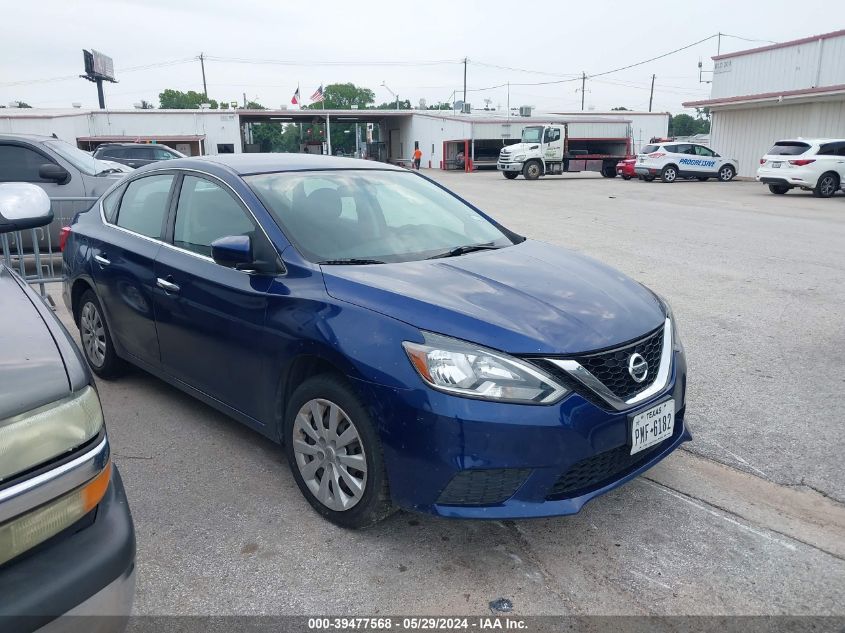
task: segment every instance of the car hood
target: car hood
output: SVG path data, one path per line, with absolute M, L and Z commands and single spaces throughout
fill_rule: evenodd
M 521 152 L 523 153 L 528 151 L 531 147 L 539 148 L 539 143 L 515 143 L 517 144 L 508 145 L 502 149 L 507 149 L 512 156 L 514 156 Z
M 322 267 L 327 291 L 332 297 L 370 309 L 427 330 L 471 341 L 511 353 L 570 354 L 610 347 L 636 338 L 658 327 L 665 319 L 663 310 L 655 296 L 643 286 L 619 272 L 585 256 L 543 243 L 528 240 L 517 245 L 501 249 L 477 252 L 458 257 L 393 264 Z
M 71 391 L 70 382 L 62 356 L 50 330 L 39 312 L 33 304 L 30 296 L 6 267 L 0 263 L 0 366 L 0 420 L 44 405 L 67 396 Z

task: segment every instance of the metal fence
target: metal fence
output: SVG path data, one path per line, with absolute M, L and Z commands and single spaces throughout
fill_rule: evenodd
M 4 234 L 0 234 L 0 257 L 8 267 L 14 269 L 29 283 L 37 287 L 41 295 L 50 305 L 54 305 L 54 301 L 47 291 L 46 284 L 61 281 L 62 258 L 59 248 L 59 236 L 62 227 L 69 225 L 77 213 L 89 209 L 98 198 L 92 197 L 62 197 L 51 199 L 54 218 L 50 225 L 28 230 Z

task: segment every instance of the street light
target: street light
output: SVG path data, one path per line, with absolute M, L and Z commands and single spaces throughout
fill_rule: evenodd
M 396 109 L 399 110 L 399 98 L 398 94 L 394 93 L 386 84 L 383 80 L 381 86 L 383 87 L 395 97 L 396 101 Z

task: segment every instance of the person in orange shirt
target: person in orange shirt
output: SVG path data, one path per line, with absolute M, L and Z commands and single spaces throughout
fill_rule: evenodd
M 420 166 L 422 153 L 418 146 L 414 151 L 413 156 L 413 163 L 416 170 L 420 170 Z

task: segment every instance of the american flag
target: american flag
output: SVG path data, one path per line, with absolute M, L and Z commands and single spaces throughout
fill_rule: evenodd
M 323 86 L 321 84 L 316 91 L 311 95 L 310 100 L 313 103 L 325 101 L 324 100 Z

